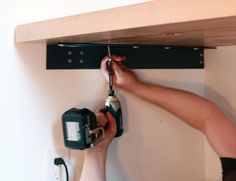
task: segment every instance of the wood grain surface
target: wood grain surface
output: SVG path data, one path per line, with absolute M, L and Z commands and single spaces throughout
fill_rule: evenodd
M 51 43 L 60 42 L 78 42 L 121 43 L 148 44 L 171 45 L 198 46 L 211 46 L 236 45 L 236 0 L 159 0 L 139 4 L 110 9 L 88 13 L 39 22 L 22 25 L 18 26 L 15 31 L 16 42 L 47 42 Z

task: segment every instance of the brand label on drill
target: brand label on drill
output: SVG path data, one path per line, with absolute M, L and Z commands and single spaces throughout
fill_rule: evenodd
M 67 139 L 69 141 L 78 141 L 82 138 L 81 137 L 79 129 L 79 122 L 66 122 Z

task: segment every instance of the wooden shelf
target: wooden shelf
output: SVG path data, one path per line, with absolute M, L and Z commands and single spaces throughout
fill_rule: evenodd
M 158 0 L 139 4 L 116 8 L 93 12 L 84 14 L 71 16 L 23 25 L 19 25 L 16 29 L 16 42 L 46 42 L 50 43 L 63 42 L 74 42 L 78 43 L 83 42 L 110 43 L 147 44 L 170 45 L 199 46 L 213 46 L 236 45 L 236 0 L 198 0 L 194 1 L 184 0 Z

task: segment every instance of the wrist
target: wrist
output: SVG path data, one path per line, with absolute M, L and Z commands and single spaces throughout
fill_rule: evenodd
M 107 155 L 107 150 L 103 151 L 92 151 L 88 149 L 89 150 L 85 150 L 84 159 L 85 160 L 90 162 L 99 163 L 102 165 L 105 164 Z
M 132 93 L 136 93 L 137 91 L 138 90 L 142 87 L 144 83 L 142 81 L 138 80 L 135 81 L 135 82 L 123 88 L 123 89 L 128 91 Z
M 99 146 L 101 147 L 96 147 L 88 149 L 85 150 L 85 156 L 87 155 L 90 156 L 88 155 L 93 155 L 97 156 L 106 155 L 108 150 L 108 147 L 102 146 L 103 147 Z
M 100 151 L 96 150 L 86 149 L 84 152 L 84 160 L 83 167 L 80 180 L 83 181 L 92 180 L 101 181 L 105 181 L 106 179 L 106 166 L 107 150 Z

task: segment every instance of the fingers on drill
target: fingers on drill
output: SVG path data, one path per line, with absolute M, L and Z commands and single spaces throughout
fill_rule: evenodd
M 120 77 L 122 74 L 122 73 L 125 69 L 126 68 L 122 65 L 122 61 L 125 60 L 125 57 L 123 56 L 112 55 L 112 59 L 114 60 L 112 64 L 113 74 L 114 74 L 113 81 L 115 85 L 116 83 L 116 77 Z M 107 63 L 109 61 L 109 57 L 107 56 L 103 58 L 101 62 L 101 70 L 104 76 L 107 81 L 109 80 L 108 70 Z
M 102 112 L 98 112 L 96 113 L 97 121 L 98 126 L 105 127 L 108 122 L 107 118 Z
M 118 64 L 117 62 L 113 62 L 112 66 L 113 64 L 113 72 L 115 75 L 116 76 L 121 76 L 121 75 L 123 72 L 122 64 Z
M 109 135 L 113 137 L 115 136 L 117 127 L 115 118 L 112 116 L 110 112 L 104 113 L 103 110 L 107 108 L 106 107 L 105 105 L 103 106 L 96 112 L 97 118 L 98 127 L 99 126 L 101 126 L 107 129 L 104 131 Z
M 108 119 L 108 129 L 106 131 L 107 133 L 113 135 L 111 136 L 115 136 L 117 129 L 116 121 L 114 117 L 112 116 L 110 112 L 107 112 L 106 115 Z
M 123 56 L 111 55 L 112 60 L 114 60 L 118 62 L 124 61 L 125 59 L 125 57 Z
M 110 57 L 108 56 L 106 56 L 102 59 L 101 64 L 101 68 L 102 70 L 107 72 L 107 63 L 110 59 Z M 113 62 L 121 62 L 125 60 L 125 57 L 123 56 L 111 55 L 111 59 L 115 61 Z
M 108 74 L 107 65 L 107 61 L 108 61 L 107 57 L 104 57 L 101 62 L 100 68 L 102 72 L 102 73 L 108 82 L 109 77 Z

